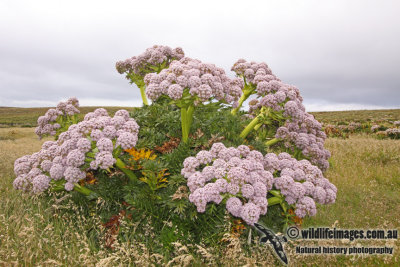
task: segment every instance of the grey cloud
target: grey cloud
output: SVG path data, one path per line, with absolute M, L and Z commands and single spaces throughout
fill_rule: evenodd
M 397 49 L 400 45 L 400 20 L 397 14 L 400 3 L 395 1 L 304 1 L 300 2 L 286 1 L 234 1 L 207 1 L 192 3 L 185 1 L 138 2 L 124 1 L 114 3 L 98 1 L 71 1 L 62 3 L 54 1 L 5 1 L 0 4 L 0 33 L 2 37 L 0 44 L 0 106 L 12 103 L 23 106 L 31 105 L 33 101 L 55 102 L 73 95 L 79 98 L 103 101 L 109 99 L 123 103 L 128 99 L 138 104 L 140 97 L 140 92 L 115 70 L 115 62 L 142 53 L 147 47 L 157 44 L 182 47 L 188 56 L 222 66 L 231 77 L 230 67 L 239 58 L 266 62 L 277 76 L 287 83 L 297 85 L 305 100 L 341 105 L 352 104 L 359 106 L 400 107 L 400 54 Z

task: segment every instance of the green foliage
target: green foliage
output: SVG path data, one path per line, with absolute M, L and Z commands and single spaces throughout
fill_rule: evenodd
M 98 195 L 108 203 L 114 203 L 112 202 L 118 203 L 122 202 L 123 198 L 120 192 L 124 191 L 123 190 L 123 186 L 127 184 L 129 180 L 126 176 L 121 173 L 113 173 L 105 171 L 97 171 L 95 177 L 97 180 L 96 184 L 90 185 L 85 185 L 87 188 L 95 190 L 96 194 Z
M 167 179 L 165 176 L 169 174 L 167 173 L 166 172 L 166 165 L 154 160 L 146 160 L 143 164 L 143 172 L 142 170 L 143 177 L 140 178 L 141 181 L 145 182 L 153 193 L 158 190 L 166 187 Z
M 67 131 L 70 126 L 78 123 L 78 115 L 76 114 L 74 115 L 59 115 L 56 120 L 56 124 L 57 122 L 60 126 L 60 128 L 56 130 L 56 132 L 55 139 L 57 140 L 59 135 L 63 132 Z
M 161 99 L 149 106 L 145 106 L 140 109 L 134 109 L 130 116 L 133 117 L 140 126 L 137 147 L 140 148 L 146 147 L 152 149 L 156 146 L 162 144 L 168 140 L 168 136 L 179 137 L 181 132 L 179 121 L 180 121 L 180 110 L 174 106 L 165 104 L 166 99 Z
M 182 164 L 184 160 L 186 157 L 195 155 L 196 152 L 191 149 L 190 145 L 186 144 L 182 142 L 182 143 L 178 144 L 180 145 L 170 153 L 165 154 L 160 156 L 166 161 L 164 162 L 168 162 L 168 169 L 171 174 L 178 174 L 180 175 L 181 168 L 183 167 Z
M 268 152 L 264 138 L 273 138 L 273 131 L 268 128 L 257 129 L 258 134 L 251 133 L 244 139 L 239 135 L 249 122 L 240 112 L 237 116 L 231 114 L 231 108 L 219 102 L 212 102 L 206 105 L 200 104 L 194 107 L 193 117 L 190 122 L 191 128 L 180 123 L 181 117 L 181 109 L 171 103 L 170 99 L 162 97 L 152 104 L 132 111 L 131 115 L 140 126 L 137 146 L 132 150 L 127 150 L 123 153 L 122 149 L 115 151 L 113 155 L 117 160 L 114 168 L 88 172 L 86 179 L 80 181 L 80 188 L 89 192 L 85 195 L 76 190 L 70 193 L 75 204 L 83 209 L 83 214 L 89 217 L 95 212 L 100 217 L 105 228 L 117 235 L 118 240 L 125 242 L 139 242 L 145 244 L 149 251 L 168 256 L 174 248 L 173 242 L 184 244 L 200 244 L 212 247 L 218 247 L 224 235 L 230 231 L 231 217 L 227 212 L 225 206 L 209 203 L 204 213 L 199 213 L 194 205 L 188 200 L 189 194 L 185 179 L 181 174 L 184 159 L 195 155 L 201 150 L 210 149 L 213 143 L 222 142 L 228 147 L 245 144 L 259 151 Z M 261 217 L 261 222 L 278 232 L 288 223 L 287 210 L 283 214 L 282 207 L 276 205 L 269 208 L 268 215 Z M 64 184 L 55 182 L 52 185 L 53 191 L 63 190 Z M 188 142 L 182 141 L 182 127 L 186 127 Z M 97 234 L 91 238 L 100 247 L 101 237 Z M 274 129 L 280 126 L 278 122 L 270 122 Z M 77 123 L 76 117 L 71 123 Z M 60 130 L 67 130 L 67 125 Z M 69 119 L 65 124 L 70 123 Z
M 220 141 L 229 146 L 237 146 L 243 143 L 243 139 L 238 137 L 245 121 L 242 121 L 237 117 L 230 114 L 230 109 L 225 107 L 218 103 L 213 103 L 209 105 L 196 107 L 188 143 L 180 142 L 176 148 L 165 154 L 157 153 L 156 160 L 147 160 L 143 162 L 139 181 L 135 183 L 129 182 L 123 189 L 125 201 L 134 207 L 133 218 L 147 221 L 147 225 L 151 223 L 154 232 L 159 238 L 158 243 L 142 234 L 134 237 L 149 244 L 157 251 L 162 249 L 164 254 L 173 248 L 171 244 L 179 239 L 184 243 L 192 242 L 216 245 L 222 237 L 227 223 L 225 206 L 210 204 L 204 214 L 198 213 L 195 206 L 189 202 L 185 179 L 180 174 L 182 163 L 186 157 L 192 156 L 202 149 L 209 148 L 212 144 L 211 140 Z M 153 148 L 160 147 L 171 138 L 181 138 L 180 119 L 180 110 L 176 107 L 169 104 L 167 99 L 160 99 L 151 105 L 133 111 L 131 115 L 141 126 L 137 148 Z M 165 187 L 157 187 L 157 173 L 166 168 L 170 175 L 166 177 L 167 182 Z M 255 141 L 254 146 L 260 146 L 259 142 Z
M 285 223 L 285 218 L 282 214 L 282 208 L 278 205 L 275 205 L 268 207 L 268 211 L 266 215 L 260 217 L 260 221 L 259 222 L 275 232 L 275 233 L 282 232 L 282 227 Z
M 180 174 L 184 159 L 195 154 L 202 149 L 209 149 L 214 142 L 221 142 L 228 146 L 238 146 L 244 143 L 251 146 L 260 151 L 266 151 L 266 146 L 258 136 L 250 135 L 245 140 L 239 135 L 249 120 L 231 114 L 231 109 L 223 104 L 215 102 L 205 105 L 196 106 L 193 115 L 192 125 L 187 143 L 180 141 L 181 136 L 180 109 L 169 102 L 168 98 L 161 98 L 151 105 L 133 110 L 131 115 L 140 126 L 139 137 L 136 149 L 136 153 L 141 149 L 152 149 L 154 157 L 134 160 L 133 156 L 126 153 L 119 157 L 125 166 L 137 176 L 136 180 L 129 179 L 121 172 L 116 169 L 98 171 L 94 173 L 97 183 L 84 185 L 94 191 L 104 203 L 101 215 L 105 223 L 123 210 L 130 219 L 125 219 L 124 230 L 119 232 L 118 238 L 122 241 L 136 241 L 144 243 L 152 251 L 166 255 L 173 249 L 172 243 L 177 242 L 184 244 L 203 244 L 209 246 L 217 246 L 225 233 L 229 230 L 230 218 L 224 205 L 208 204 L 206 212 L 198 213 L 196 208 L 188 199 L 189 192 L 186 186 L 186 179 Z M 274 217 L 265 217 L 263 222 L 277 229 L 285 222 Z M 282 218 L 282 209 L 278 206 L 269 208 L 273 211 L 267 216 L 277 216 Z M 73 197 L 80 206 L 89 201 L 75 192 Z M 171 149 L 164 151 L 159 149 L 171 141 L 175 142 Z M 90 210 L 91 204 L 86 206 Z M 124 202 L 127 206 L 121 206 Z

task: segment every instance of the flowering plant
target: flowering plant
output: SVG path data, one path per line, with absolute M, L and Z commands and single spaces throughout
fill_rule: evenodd
M 178 61 L 173 61 L 168 68 L 164 69 L 159 73 L 150 73 L 146 75 L 144 80 L 146 85 L 146 94 L 150 99 L 155 100 L 162 95 L 166 95 L 171 99 L 173 103 L 181 109 L 182 141 L 187 142 L 193 118 L 193 114 L 195 107 L 201 103 L 215 99 L 224 103 L 233 103 L 241 96 L 241 81 L 237 79 L 232 80 L 227 77 L 223 69 L 217 67 L 213 64 L 205 64 L 198 60 L 185 57 Z
M 336 187 L 323 177 L 322 171 L 306 160 L 298 161 L 285 152 L 278 155 L 269 152 L 265 156 L 257 150 L 250 150 L 248 146 L 241 145 L 237 148 L 232 147 L 227 148 L 221 143 L 214 143 L 209 152 L 204 150 L 197 153 L 196 157 L 187 157 L 183 163 L 182 174 L 188 179 L 187 183 L 191 193 L 188 199 L 196 205 L 198 212 L 204 212 L 208 202 L 220 203 L 225 201 L 228 212 L 234 216 L 242 218 L 247 224 L 252 225 L 257 222 L 260 216 L 266 214 L 268 205 L 282 204 L 286 210 L 288 206 L 294 206 L 295 213 L 298 217 L 302 218 L 308 215 L 312 216 L 316 214 L 316 208 L 315 201 L 322 204 L 329 204 L 335 201 L 337 191 Z M 269 192 L 274 196 L 267 199 L 267 192 Z
M 40 151 L 15 160 L 15 173 L 14 188 L 29 192 L 46 194 L 50 191 L 61 191 L 76 197 L 76 203 L 82 203 L 79 195 L 106 200 L 104 219 L 114 218 L 123 205 L 126 217 L 134 221 L 129 230 L 136 240 L 145 242 L 156 250 L 161 250 L 167 255 L 177 240 L 184 242 L 203 242 L 210 245 L 218 244 L 233 220 L 237 227 L 236 235 L 249 232 L 247 227 L 260 222 L 279 230 L 291 223 L 301 223 L 301 218 L 315 215 L 319 204 L 335 203 L 337 188 L 325 178 L 323 173 L 329 166 L 330 153 L 324 148 L 325 134 L 320 123 L 305 111 L 299 90 L 294 86 L 285 84 L 274 75 L 266 64 L 239 60 L 232 68 L 238 77 L 230 79 L 222 68 L 184 56 L 181 48 L 172 49 L 165 46 L 153 46 L 140 55 L 117 63 L 117 70 L 140 88 L 144 106 L 131 111 L 119 110 L 111 117 L 105 109 L 101 108 L 85 115 L 81 122 L 77 117 L 79 102 L 74 97 L 39 118 L 37 132 L 40 137 L 47 134 L 55 135 L 56 140 L 44 142 Z M 249 96 L 256 96 L 249 104 L 249 111 L 239 111 Z M 149 106 L 146 96 L 153 101 Z M 147 227 L 136 227 L 142 224 Z M 287 219 L 297 217 L 292 221 Z
M 271 146 L 283 141 L 285 147 L 298 159 L 308 159 L 323 170 L 327 169 L 329 165 L 328 160 L 331 154 L 324 147 L 324 142 L 326 138 L 326 134 L 322 129 L 322 125 L 310 114 L 306 112 L 302 103 L 303 99 L 300 94 L 298 88 L 284 83 L 272 73 L 268 66 L 264 63 L 257 63 L 253 62 L 249 63 L 242 59 L 240 59 L 233 65 L 232 70 L 236 72 L 237 76 L 243 79 L 245 85 L 243 89 L 243 95 L 239 102 L 239 106 L 231 111 L 235 115 L 239 108 L 246 99 L 254 94 L 258 97 L 250 102 L 249 115 L 252 120 L 242 132 L 240 136 L 244 138 L 253 130 L 257 130 L 264 128 L 268 129 L 266 145 Z
M 183 51 L 180 47 L 173 49 L 167 46 L 154 46 L 145 50 L 146 51 L 138 56 L 135 56 L 124 61 L 117 61 L 116 66 L 117 71 L 121 74 L 125 73 L 127 79 L 136 84 L 140 90 L 142 99 L 144 104 L 148 106 L 148 102 L 145 93 L 145 87 L 144 78 L 146 74 L 153 73 L 159 73 L 163 69 L 169 66 L 170 62 L 176 59 L 179 60 L 185 55 Z
M 129 113 L 125 110 L 118 110 L 113 118 L 110 117 L 105 109 L 101 108 L 90 113 L 86 114 L 83 121 L 70 126 L 67 131 L 61 133 L 57 141 L 46 141 L 39 152 L 21 157 L 15 161 L 14 170 L 17 177 L 14 181 L 14 188 L 26 191 L 30 190 L 36 193 L 42 192 L 49 188 L 52 182 L 59 186 L 63 184 L 66 191 L 76 190 L 87 195 L 92 193 L 78 184 L 78 182 L 86 177 L 86 171 L 101 169 L 106 170 L 110 168 L 114 165 L 124 171 L 129 178 L 135 179 L 135 174 L 124 168 L 125 164 L 118 158 L 124 149 L 134 147 L 137 141 L 137 136 L 139 127 L 135 120 L 129 117 Z
M 80 113 L 79 109 L 79 100 L 74 97 L 69 99 L 65 102 L 60 101 L 55 109 L 49 109 L 44 116 L 39 117 L 37 122 L 38 126 L 35 130 L 35 133 L 41 138 L 47 135 L 55 136 L 56 140 L 59 134 L 67 130 L 70 125 L 75 124 L 78 120 L 76 115 Z

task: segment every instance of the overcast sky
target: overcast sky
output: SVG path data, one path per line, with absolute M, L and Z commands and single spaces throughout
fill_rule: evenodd
M 106 105 L 137 106 L 141 104 L 140 91 L 115 70 L 115 62 L 141 53 L 147 48 L 155 44 L 183 48 L 187 56 L 220 66 L 232 77 L 231 66 L 239 58 L 266 63 L 283 82 L 295 85 L 299 88 L 308 111 L 386 108 L 400 108 L 400 1 L 353 1 L 349 0 L 341 1 L 244 1 L 165 1 L 56 1 L 35 1 L 1 0 L 0 5 L 0 106 L 17 106 L 21 107 L 52 106 L 71 96 L 79 97 L 81 105 Z

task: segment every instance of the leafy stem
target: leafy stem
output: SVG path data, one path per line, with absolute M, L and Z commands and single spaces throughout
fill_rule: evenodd
M 98 197 L 97 193 L 83 186 L 78 183 L 75 183 L 74 186 L 73 190 L 85 196 L 89 199 L 94 199 L 98 198 Z M 66 182 L 63 178 L 63 180 L 56 180 L 58 181 L 52 180 L 51 182 L 52 188 L 51 186 L 51 191 L 56 192 L 64 191 L 65 190 L 65 186 Z
M 238 102 L 238 106 L 231 111 L 231 114 L 236 115 L 236 114 L 242 106 L 244 102 L 248 99 L 248 97 L 254 93 L 255 89 L 253 86 L 249 85 L 246 83 L 243 89 L 243 93 Z
M 137 181 L 137 176 L 130 170 L 126 168 L 126 164 L 120 159 L 118 158 L 117 157 L 115 166 L 119 169 L 125 174 L 126 174 L 131 181 Z
M 246 138 L 246 137 L 255 127 L 257 125 L 260 123 L 260 119 L 259 116 L 256 116 L 246 127 L 241 133 L 240 136 L 242 138 Z
M 270 108 L 263 107 L 260 109 L 260 113 L 248 124 L 245 129 L 241 132 L 240 137 L 244 138 L 248 137 L 247 136 L 253 129 L 257 131 L 262 125 L 268 125 L 272 123 L 271 119 L 272 119 L 273 115 L 274 115 Z
M 190 130 L 193 120 L 194 105 L 192 104 L 191 104 L 187 107 L 183 106 L 182 108 L 181 106 L 181 115 L 182 135 L 182 141 L 185 143 L 187 143 Z
M 273 196 L 275 197 L 271 197 L 267 199 L 268 201 L 268 206 L 272 206 L 275 205 L 280 204 L 282 203 L 282 199 L 281 197 Z
M 275 138 L 272 139 L 268 141 L 264 143 L 266 144 L 264 145 L 268 146 L 268 147 L 273 145 L 279 142 L 280 140 L 281 142 L 281 139 Z
M 145 86 L 141 86 L 139 87 L 141 94 L 142 100 L 144 105 L 149 105 L 147 98 L 145 94 Z
M 74 186 L 73 190 L 86 196 L 87 197 L 93 198 L 91 199 L 97 198 L 97 194 L 93 191 L 85 187 L 80 185 L 77 183 L 75 183 Z

